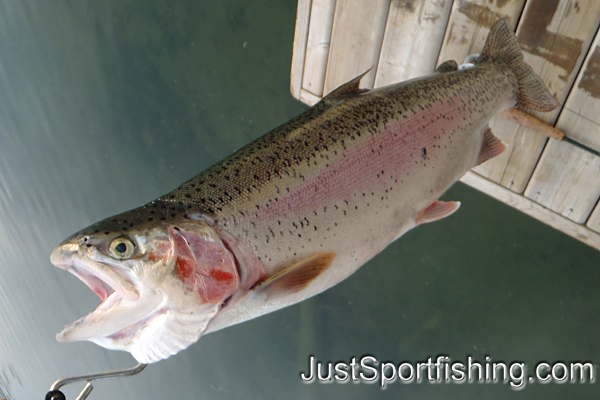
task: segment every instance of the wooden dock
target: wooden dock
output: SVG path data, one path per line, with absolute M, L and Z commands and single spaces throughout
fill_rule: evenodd
M 443 61 L 454 58 L 460 65 L 468 55 L 480 53 L 491 24 L 501 17 L 509 16 L 524 53 L 525 59 L 542 78 L 562 106 L 550 113 L 532 113 L 538 118 L 565 133 L 566 137 L 584 146 L 553 139 L 501 115 L 495 117 L 490 123 L 493 133 L 510 146 L 504 153 L 474 168 L 460 180 L 550 225 L 600 250 L 600 157 L 596 156 L 600 149 L 600 0 L 591 0 L 299 0 L 291 72 L 291 94 L 310 106 L 338 86 L 374 66 L 361 82 L 361 87 L 373 88 L 429 74 Z

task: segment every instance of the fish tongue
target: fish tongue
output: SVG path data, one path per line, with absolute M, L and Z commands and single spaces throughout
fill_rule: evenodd
M 138 301 L 131 302 L 121 298 L 114 292 L 107 300 L 105 304 L 101 304 L 97 310 L 67 326 L 65 329 L 58 333 L 56 337 L 59 342 L 71 342 L 85 340 L 89 340 L 100 337 L 104 337 L 120 331 L 132 325 L 148 316 L 158 308 L 162 301 L 162 296 L 156 294 L 143 296 Z

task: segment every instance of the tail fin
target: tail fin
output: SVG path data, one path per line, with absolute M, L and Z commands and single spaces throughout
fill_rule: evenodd
M 541 111 L 550 111 L 556 108 L 560 105 L 556 99 L 551 95 L 541 78 L 533 72 L 532 68 L 524 62 L 520 47 L 512 31 L 507 24 L 508 18 L 502 18 L 492 26 L 483 49 L 476 63 L 500 61 L 504 62 L 516 76 L 519 84 L 519 91 L 517 101 L 517 107 L 525 109 L 531 109 Z

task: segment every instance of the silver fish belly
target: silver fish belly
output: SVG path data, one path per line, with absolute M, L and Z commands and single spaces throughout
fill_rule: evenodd
M 303 114 L 253 142 L 170 193 L 142 207 L 99 222 L 66 239 L 53 253 L 51 262 L 77 275 L 104 300 L 97 310 L 64 329 L 58 336 L 61 341 L 89 340 L 108 348 L 130 351 L 138 361 L 146 363 L 161 360 L 191 345 L 203 334 L 244 321 L 308 298 L 338 283 L 412 227 L 448 216 L 459 208 L 459 202 L 441 202 L 437 198 L 472 167 L 502 152 L 506 146 L 490 132 L 487 121 L 499 111 L 516 106 L 549 112 L 559 105 L 524 61 L 515 38 L 503 18 L 493 26 L 481 55 L 472 69 L 457 71 L 455 63 L 446 63 L 432 76 L 368 91 L 359 89 L 360 76 L 340 87 Z

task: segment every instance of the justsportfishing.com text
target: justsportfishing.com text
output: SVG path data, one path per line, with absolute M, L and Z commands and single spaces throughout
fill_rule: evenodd
M 505 383 L 515 390 L 523 389 L 527 384 L 564 383 L 594 384 L 596 380 L 596 367 L 590 362 L 560 362 L 539 362 L 529 370 L 527 363 L 494 361 L 488 356 L 479 361 L 468 355 L 466 362 L 453 360 L 447 356 L 428 357 L 426 361 L 396 363 L 389 361 L 379 361 L 376 357 L 368 355 L 360 357 L 352 357 L 350 361 L 326 362 L 319 361 L 313 356 L 309 357 L 307 370 L 300 373 L 301 380 L 306 383 L 364 383 L 377 384 L 383 389 L 393 383 L 430 383 L 434 384 L 453 383 Z

